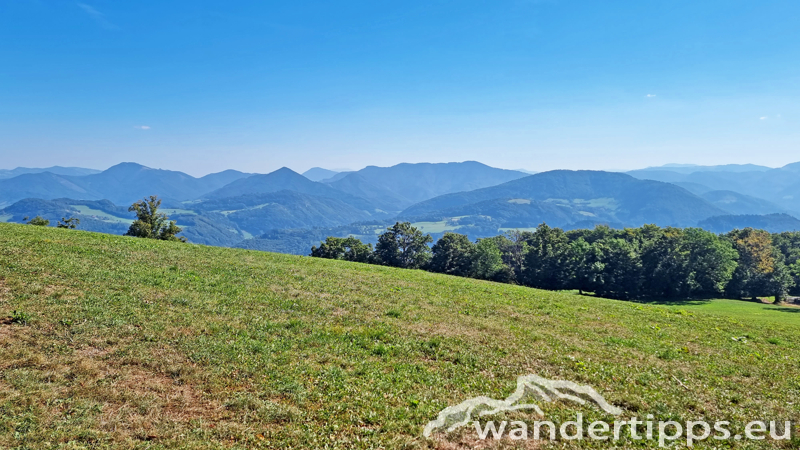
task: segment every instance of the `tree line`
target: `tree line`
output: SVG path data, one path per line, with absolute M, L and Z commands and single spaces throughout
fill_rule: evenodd
M 771 234 L 763 230 L 747 228 L 720 235 L 698 228 L 664 228 L 654 225 L 618 230 L 607 226 L 569 231 L 542 224 L 534 231 L 511 231 L 501 235 L 472 242 L 466 235 L 449 232 L 431 246 L 432 238 L 407 222 L 398 222 L 381 234 L 375 247 L 352 237 L 342 238 L 330 237 L 311 249 L 311 256 L 415 269 L 553 290 L 576 290 L 616 299 L 650 298 L 659 299 L 728 297 L 741 298 L 773 297 L 780 302 L 790 295 L 800 295 L 800 231 Z

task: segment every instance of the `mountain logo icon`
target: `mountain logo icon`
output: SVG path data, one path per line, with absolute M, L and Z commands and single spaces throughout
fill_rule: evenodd
M 469 399 L 457 405 L 447 407 L 438 414 L 437 418 L 426 425 L 423 431 L 423 437 L 429 437 L 436 431 L 443 430 L 450 432 L 470 423 L 478 417 L 484 417 L 508 411 L 527 410 L 532 410 L 541 416 L 545 415 L 542 410 L 534 401 L 553 402 L 559 400 L 567 400 L 583 405 L 588 403 L 593 404 L 609 414 L 616 416 L 622 414 L 622 410 L 606 401 L 604 397 L 591 387 L 564 380 L 552 380 L 534 375 L 525 375 L 517 378 L 517 388 L 507 399 L 499 400 L 483 396 Z

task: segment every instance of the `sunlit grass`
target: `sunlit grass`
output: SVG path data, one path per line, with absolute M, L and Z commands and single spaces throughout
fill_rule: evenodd
M 443 408 L 479 394 L 504 399 L 514 389 L 516 376 L 530 373 L 589 384 L 625 411 L 625 416 L 652 414 L 658 419 L 731 420 L 736 426 L 753 419 L 800 419 L 800 362 L 797 315 L 763 305 L 726 301 L 665 306 L 607 300 L 407 270 L 295 256 L 163 242 L 33 226 L 0 224 L 0 319 L 20 310 L 31 317 L 28 325 L 0 321 L 0 448 L 459 448 L 461 436 L 438 435 L 431 441 L 421 437 L 422 427 Z M 596 410 L 563 403 L 544 408 L 550 418 L 569 417 L 579 411 L 591 419 L 606 417 Z M 590 441 L 555 444 L 555 448 L 590 446 Z M 631 440 L 619 446 L 650 448 Z M 775 443 L 763 442 L 752 448 L 774 448 Z M 744 443 L 730 442 L 731 448 L 747 448 Z

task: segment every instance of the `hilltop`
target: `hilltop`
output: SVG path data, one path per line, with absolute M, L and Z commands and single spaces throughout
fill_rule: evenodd
M 261 252 L 154 241 L 67 230 L 0 223 L 0 380 L 0 447 L 44 448 L 54 442 L 73 447 L 226 448 L 461 448 L 469 442 L 469 435 L 421 437 L 422 427 L 443 408 L 480 394 L 504 399 L 513 389 L 517 375 L 532 374 L 590 384 L 627 416 L 654 413 L 657 418 L 681 420 L 731 420 L 735 425 L 754 418 L 800 419 L 798 336 L 800 319 L 797 309 L 723 300 L 660 305 L 622 302 L 400 269 Z M 606 417 L 596 410 L 564 403 L 545 406 L 547 415 L 563 417 L 581 412 L 590 420 Z

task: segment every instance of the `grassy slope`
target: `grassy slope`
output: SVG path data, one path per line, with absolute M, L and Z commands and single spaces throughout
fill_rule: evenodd
M 68 230 L 0 224 L 0 318 L 20 309 L 35 316 L 29 325 L 0 324 L 0 447 L 38 448 L 316 448 L 432 447 L 455 448 L 440 437 L 430 442 L 420 437 L 422 427 L 444 407 L 481 394 L 503 399 L 514 390 L 516 376 L 530 373 L 590 384 L 630 415 L 655 414 L 659 419 L 710 420 L 800 419 L 800 362 L 798 350 L 800 315 L 773 310 L 767 305 L 737 303 L 741 309 L 731 314 L 705 313 L 702 306 L 663 307 L 612 301 L 412 271 L 268 253 L 150 241 Z M 565 404 L 545 407 L 550 418 L 567 417 L 580 410 L 591 419 L 603 417 L 598 411 Z M 763 320 L 750 321 L 750 313 L 759 313 Z

